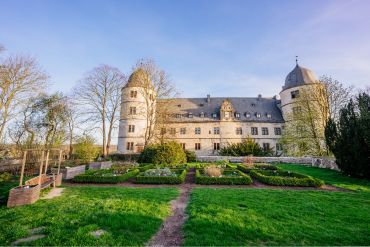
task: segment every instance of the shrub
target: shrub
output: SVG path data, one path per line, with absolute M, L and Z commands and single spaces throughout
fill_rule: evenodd
M 314 187 L 321 187 L 324 183 L 322 180 L 316 179 L 310 176 L 305 175 L 288 171 L 278 170 L 251 170 L 250 173 L 251 176 L 262 182 L 270 185 L 285 186 L 291 186 Z
M 224 170 L 222 176 L 220 177 L 211 177 L 207 176 L 204 172 L 204 170 L 198 170 L 197 168 L 196 173 L 196 183 L 199 184 L 205 184 L 232 185 L 240 185 L 245 184 L 243 185 L 251 184 L 252 180 L 250 176 L 243 173 L 237 170 Z
M 112 170 L 113 169 L 106 169 L 102 170 L 92 170 L 88 171 L 84 174 L 79 175 L 75 176 L 72 180 L 73 182 L 82 183 L 118 183 L 127 181 L 128 179 L 137 175 L 140 171 L 137 169 L 135 169 L 123 174 L 114 174 Z
M 10 173 L 6 172 L 2 173 L 0 173 L 0 183 L 7 182 L 11 181 L 12 177 L 13 177 Z
M 212 165 L 204 168 L 204 172 L 207 176 L 212 177 L 221 177 L 223 171 L 222 168 L 218 167 L 214 165 Z
M 267 150 L 263 150 L 258 143 L 257 143 L 251 138 L 249 137 L 245 139 L 240 143 L 233 143 L 229 144 L 225 147 L 221 148 L 220 153 L 220 155 L 229 156 L 246 156 L 250 155 L 259 156 L 270 156 L 274 153 L 272 149 Z
M 113 161 L 138 161 L 140 154 L 128 154 L 112 153 L 114 154 L 109 154 L 109 159 L 111 159 Z
M 122 163 L 114 163 L 111 168 L 114 174 L 123 174 L 129 171 L 130 170 L 137 169 L 139 166 L 139 164 L 135 162 L 124 162 Z
M 155 165 L 153 164 L 144 164 L 146 165 L 141 164 L 144 166 L 139 166 L 139 168 L 138 168 L 140 172 L 143 172 L 149 169 L 151 169 L 155 168 Z
M 165 164 L 170 165 L 177 164 L 186 163 L 186 155 L 183 149 L 179 143 L 172 141 L 170 142 L 159 144 L 152 144 L 145 147 L 139 158 L 139 162 L 158 164 Z
M 172 170 L 172 176 L 149 176 L 149 174 L 140 173 L 137 177 L 136 177 L 134 182 L 140 184 L 180 184 L 184 182 L 187 173 L 186 169 L 184 170 Z
M 99 149 L 95 144 L 95 139 L 91 136 L 87 135 L 83 135 L 77 139 L 76 143 L 74 146 L 74 154 L 77 158 L 82 160 L 87 163 L 88 162 L 92 161 L 97 157 L 99 156 Z
M 195 152 L 187 150 L 185 150 L 186 158 L 186 159 L 188 163 L 191 162 L 196 162 L 196 156 Z

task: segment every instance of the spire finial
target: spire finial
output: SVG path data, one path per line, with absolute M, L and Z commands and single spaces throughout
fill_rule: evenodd
M 296 57 L 295 62 L 296 60 L 296 65 L 298 65 L 298 56 L 294 56 Z

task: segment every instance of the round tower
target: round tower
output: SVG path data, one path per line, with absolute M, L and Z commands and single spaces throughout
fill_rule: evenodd
M 136 69 L 131 75 L 126 85 L 122 88 L 121 95 L 121 105 L 117 151 L 124 154 L 132 154 L 141 152 L 145 144 L 145 138 L 148 127 L 150 128 L 147 119 L 153 116 L 148 112 L 155 112 L 153 103 L 155 100 L 151 84 L 148 80 L 148 77 L 143 69 Z
M 282 91 L 280 92 L 281 104 L 281 108 L 283 115 L 284 119 L 287 120 L 287 115 L 293 111 L 293 103 L 299 98 L 303 88 L 307 87 L 308 85 L 312 86 L 312 84 L 318 84 L 318 81 L 312 71 L 306 68 L 300 67 L 297 62 L 295 67 L 287 76 L 285 81 L 285 85 L 282 87 Z

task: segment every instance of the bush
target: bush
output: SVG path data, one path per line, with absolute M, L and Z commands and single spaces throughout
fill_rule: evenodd
M 204 184 L 208 185 L 212 184 L 223 185 L 245 185 L 253 183 L 251 177 L 237 170 L 224 170 L 223 172 L 223 176 L 221 177 L 211 177 L 207 176 L 204 172 L 204 170 L 198 170 L 197 168 L 196 173 L 196 183 L 199 184 Z
M 137 175 L 140 171 L 137 169 L 128 172 L 123 174 L 114 174 L 112 169 L 106 169 L 102 170 L 92 170 L 88 171 L 84 174 L 79 175 L 75 176 L 72 180 L 73 182 L 82 183 L 111 183 L 113 184 L 127 181 L 128 179 Z
M 9 173 L 7 172 L 3 172 L 5 173 L 0 173 L 0 183 L 7 182 L 11 181 L 13 176 Z
M 326 143 L 335 156 L 338 167 L 345 173 L 355 177 L 370 178 L 370 110 L 370 95 L 363 93 L 358 95 L 356 101 L 351 100 L 340 112 L 339 122 L 335 124 L 334 120 L 330 119 L 325 129 L 325 133 Z
M 148 163 L 159 164 L 163 164 L 170 165 L 186 163 L 186 155 L 183 149 L 179 143 L 172 141 L 166 143 L 149 145 L 145 147 L 139 158 L 139 162 Z
M 220 177 L 222 176 L 222 172 L 223 172 L 222 168 L 218 167 L 214 165 L 209 166 L 204 168 L 204 172 L 207 176 L 212 177 Z
M 185 150 L 186 158 L 186 159 L 188 163 L 191 162 L 196 162 L 196 156 L 195 152 L 187 150 Z
M 322 180 L 316 179 L 310 176 L 305 175 L 288 171 L 278 170 L 251 170 L 250 175 L 260 181 L 266 184 L 272 185 L 283 186 L 290 186 L 313 187 L 321 187 L 324 183 Z
M 241 143 L 235 143 L 229 144 L 225 147 L 221 148 L 220 153 L 220 155 L 227 156 L 246 156 L 250 155 L 257 156 L 271 156 L 273 153 L 273 149 L 267 150 L 263 150 L 258 143 L 255 142 L 254 139 L 248 137 L 248 138 L 244 139 Z
M 108 158 L 113 161 L 138 161 L 140 154 L 128 154 L 112 153 L 114 154 L 109 154 Z
M 76 143 L 74 146 L 74 156 L 86 163 L 92 161 L 97 157 L 99 156 L 99 147 L 95 146 L 95 139 L 91 136 L 87 135 L 83 135 L 77 139 Z
M 184 182 L 187 173 L 186 169 L 184 170 L 171 170 L 177 175 L 175 176 L 149 176 L 149 174 L 146 175 L 148 175 L 147 177 L 144 173 L 140 173 L 136 178 L 134 182 L 140 184 L 180 184 Z
M 143 172 L 149 169 L 151 169 L 155 168 L 155 165 L 153 164 L 144 164 L 146 165 L 142 164 L 140 164 L 142 165 L 138 167 L 140 168 L 138 168 L 140 172 Z

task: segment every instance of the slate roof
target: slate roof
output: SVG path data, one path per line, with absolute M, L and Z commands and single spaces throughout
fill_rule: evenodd
M 285 81 L 285 85 L 283 86 L 283 90 L 307 84 L 317 83 L 317 80 L 314 74 L 311 70 L 302 67 L 297 64 L 293 70 L 288 74 Z
M 210 97 L 210 103 L 207 103 L 207 98 L 178 98 L 161 100 L 158 102 L 166 102 L 166 106 L 169 110 L 173 117 L 173 122 L 192 122 L 215 121 L 220 121 L 220 108 L 224 100 L 229 100 L 232 104 L 236 113 L 240 113 L 240 118 L 233 118 L 237 121 L 254 122 L 261 122 L 284 123 L 281 111 L 279 107 L 280 101 L 273 98 L 262 98 L 226 97 Z M 218 117 L 213 118 L 212 114 L 216 113 Z M 205 113 L 205 117 L 200 117 L 201 113 Z M 246 113 L 250 113 L 250 117 L 246 117 Z M 192 118 L 188 117 L 190 113 L 194 116 Z M 257 113 L 262 114 L 258 119 Z M 267 117 L 269 113 L 272 117 Z M 180 114 L 180 118 L 176 117 Z

